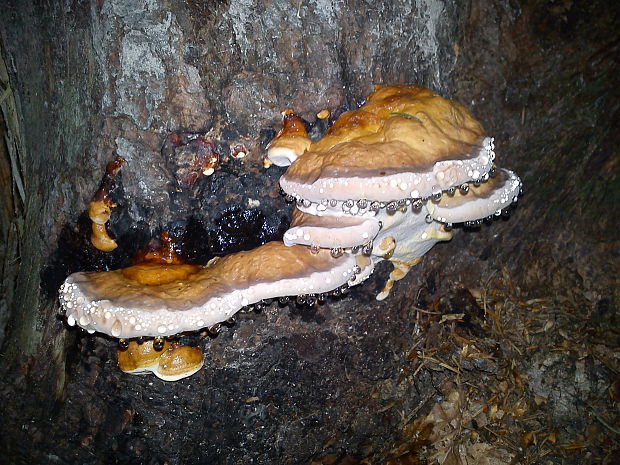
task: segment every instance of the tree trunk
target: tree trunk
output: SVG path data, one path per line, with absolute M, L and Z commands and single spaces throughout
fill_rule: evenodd
M 3 417 L 0 443 L 10 463 L 306 463 L 324 452 L 362 457 L 364 449 L 377 451 L 394 440 L 402 421 L 397 412 L 414 412 L 433 395 L 446 374 L 423 369 L 411 377 L 401 374 L 418 328 L 414 309 L 456 292 L 456 283 L 472 288 L 493 274 L 508 274 L 525 298 L 567 296 L 585 312 L 603 306 L 615 310 L 619 298 L 617 225 L 620 98 L 613 65 L 618 57 L 618 8 L 614 2 L 505 2 L 422 0 L 396 2 L 277 0 L 209 1 L 121 0 L 32 2 L 6 1 L 0 19 L 2 131 L 6 144 L 0 147 L 2 296 L 0 303 Z M 468 106 L 495 139 L 501 165 L 516 170 L 524 181 L 525 194 L 511 218 L 473 232 L 460 231 L 450 243 L 435 247 L 383 303 L 374 299 L 387 275 L 384 267 L 352 294 L 311 309 L 273 304 L 261 313 L 240 316 L 237 324 L 214 339 L 192 336 L 207 351 L 205 367 L 193 377 L 174 383 L 123 374 L 116 368 L 114 341 L 68 328 L 58 314 L 57 289 L 69 273 L 126 266 L 135 252 L 163 230 L 179 230 L 196 257 L 209 258 L 280 237 L 292 210 L 278 191 L 279 167 L 262 168 L 265 147 L 279 126 L 282 110 L 290 107 L 310 122 L 323 107 L 335 113 L 358 106 L 376 83 L 421 83 Z M 128 161 L 121 171 L 121 199 L 110 225 L 122 246 L 110 254 L 90 248 L 85 209 L 100 181 L 105 166 L 117 154 Z M 170 134 L 206 133 L 223 157 L 216 172 L 180 192 L 169 147 Z M 241 144 L 249 156 L 239 160 L 227 154 Z M 235 220 L 240 231 L 227 235 L 223 222 Z

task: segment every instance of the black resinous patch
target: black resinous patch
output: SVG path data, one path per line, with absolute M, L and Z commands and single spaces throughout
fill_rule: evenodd
M 215 221 L 213 227 L 208 227 L 202 219 L 192 216 L 186 221 L 181 221 L 168 225 L 166 230 L 170 235 L 175 246 L 175 251 L 189 264 L 206 264 L 211 258 L 241 251 L 245 251 L 253 249 L 268 242 L 282 239 L 284 232 L 289 228 L 289 219 L 277 212 L 267 216 L 259 209 L 245 209 L 238 205 L 234 205 L 227 208 Z
M 270 241 L 281 240 L 289 225 L 289 219 L 277 212 L 266 216 L 262 211 L 255 209 L 244 209 L 239 206 L 231 206 L 215 221 L 215 226 L 209 230 L 208 239 L 210 246 L 210 250 L 213 255 L 222 255 L 243 250 L 250 250 Z
M 191 217 L 186 221 L 178 221 L 168 225 L 165 229 L 171 236 L 176 252 L 190 264 L 205 264 L 213 257 L 253 249 L 270 241 L 281 240 L 289 225 L 289 219 L 278 211 L 268 215 L 257 209 L 243 209 L 239 204 L 227 208 L 221 216 L 216 219 L 213 227 L 208 228 L 200 218 Z M 41 283 L 42 289 L 47 298 L 54 299 L 59 288 L 69 274 L 80 271 L 107 271 L 126 267 L 131 265 L 138 250 L 143 248 L 153 239 L 159 240 L 161 231 L 152 232 L 145 222 L 132 226 L 125 225 L 114 228 L 125 232 L 116 238 L 118 248 L 110 252 L 99 251 L 90 243 L 91 221 L 85 211 L 79 218 L 75 226 L 67 224 L 62 228 L 58 241 L 58 245 L 52 254 L 48 263 L 41 272 Z

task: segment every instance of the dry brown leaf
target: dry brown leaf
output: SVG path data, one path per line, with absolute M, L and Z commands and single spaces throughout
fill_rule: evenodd
M 527 432 L 521 435 L 521 446 L 525 448 L 529 447 L 533 442 L 535 438 L 535 433 L 533 432 Z
M 468 449 L 468 464 L 485 465 L 504 465 L 511 464 L 513 459 L 514 455 L 506 450 L 487 443 L 478 443 L 471 445 Z

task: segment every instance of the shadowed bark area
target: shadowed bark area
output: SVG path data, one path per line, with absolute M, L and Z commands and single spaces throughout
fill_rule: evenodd
M 0 309 L 2 421 L 0 446 L 9 463 L 162 463 L 177 464 L 308 463 L 318 456 L 380 458 L 410 414 L 426 408 L 448 373 L 440 370 L 406 370 L 420 326 L 415 316 L 445 296 L 458 300 L 460 285 L 474 288 L 494 276 L 509 277 L 523 300 L 549 296 L 617 326 L 618 280 L 617 207 L 620 203 L 619 158 L 620 93 L 614 69 L 620 52 L 618 7 L 614 1 L 505 2 L 420 0 L 398 2 L 330 1 L 140 1 L 112 0 L 85 2 L 65 0 L 49 2 L 5 1 L 0 22 L 0 51 L 8 72 L 0 84 L 0 132 L 7 142 L 0 146 L 1 286 Z M 388 273 L 382 266 L 369 281 L 346 296 L 313 308 L 273 304 L 260 313 L 241 314 L 236 325 L 212 340 L 204 334 L 186 338 L 206 349 L 205 367 L 192 377 L 175 383 L 120 373 L 115 363 L 115 341 L 67 328 L 58 314 L 57 287 L 74 271 L 110 269 L 128 265 L 136 251 L 165 229 L 176 237 L 188 259 L 198 262 L 279 238 L 288 225 L 291 207 L 279 193 L 280 167 L 262 168 L 265 147 L 278 129 L 282 110 L 291 107 L 309 122 L 325 107 L 335 114 L 357 106 L 377 83 L 419 83 L 467 105 L 495 139 L 499 164 L 521 174 L 526 191 L 512 217 L 474 231 L 459 231 L 450 243 L 437 245 L 382 303 L 374 300 Z M 117 204 L 109 226 L 121 246 L 109 255 L 91 248 L 86 209 L 107 164 L 117 154 L 126 160 L 113 196 Z M 213 174 L 189 178 L 178 141 L 202 135 L 220 160 Z M 586 410 L 550 409 L 557 426 L 580 420 Z M 613 370 L 601 367 L 601 385 L 610 386 Z M 246 158 L 232 156 L 242 148 Z M 532 386 L 541 381 L 530 373 Z M 480 338 L 481 329 L 467 329 Z M 515 364 L 529 364 L 526 355 Z

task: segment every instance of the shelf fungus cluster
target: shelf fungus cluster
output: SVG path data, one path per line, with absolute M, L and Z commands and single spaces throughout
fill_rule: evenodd
M 289 111 L 285 112 L 283 128 L 268 148 L 268 156 L 274 164 L 289 167 L 280 182 L 283 191 L 296 206 L 291 227 L 284 235 L 285 245 L 304 244 L 313 250 L 330 249 L 332 256 L 364 254 L 370 256 L 373 264 L 386 258 L 395 266 L 384 288 L 376 298 L 381 300 L 387 297 L 394 282 L 404 277 L 407 273 L 436 242 L 452 239 L 452 224 L 476 225 L 488 218 L 501 215 L 505 208 L 517 200 L 521 187 L 521 180 L 512 171 L 495 169 L 493 138 L 486 137 L 482 127 L 462 105 L 443 98 L 422 86 L 378 86 L 360 109 L 343 113 L 320 140 L 313 142 L 305 135 L 306 146 L 302 142 L 301 119 Z
M 266 300 L 296 296 L 298 301 L 312 305 L 325 299 L 328 293 L 338 293 L 365 280 L 379 261 L 390 260 L 395 266 L 377 300 L 386 299 L 395 281 L 401 279 L 436 242 L 452 239 L 452 224 L 474 225 L 500 214 L 516 200 L 521 188 L 521 181 L 512 171 L 495 169 L 493 139 L 486 136 L 481 126 L 462 105 L 440 97 L 422 86 L 378 86 L 359 109 L 342 114 L 317 142 L 309 138 L 303 121 L 291 110 L 285 111 L 282 129 L 268 147 L 267 156 L 271 163 L 289 167 L 279 182 L 288 200 L 296 202 L 290 229 L 284 233 L 283 242 L 270 242 L 255 249 L 214 259 L 204 266 L 170 263 L 145 263 L 119 270 L 94 273 L 81 272 L 70 275 L 60 289 L 60 301 L 69 325 L 78 325 L 90 332 L 98 331 L 117 338 L 163 338 L 210 327 L 227 320 L 244 307 L 259 305 Z M 160 359 L 146 361 L 147 367 L 122 369 L 127 372 L 151 371 L 158 375 Z

